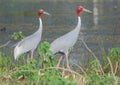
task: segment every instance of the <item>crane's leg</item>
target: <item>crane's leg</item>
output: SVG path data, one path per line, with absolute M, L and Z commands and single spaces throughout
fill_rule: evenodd
M 60 56 L 60 57 L 56 66 L 56 68 L 57 70 L 62 60 L 63 56 Z
M 28 64 L 30 56 L 30 52 L 28 52 L 27 55 L 27 64 Z
M 66 56 L 66 61 L 67 65 L 66 68 L 70 69 L 68 58 L 68 53 L 64 56 Z
M 31 59 L 33 59 L 33 56 L 34 50 L 31 50 L 31 54 L 30 55 Z
M 68 53 L 65 54 L 66 60 L 66 68 L 69 69 L 70 69 L 68 58 Z M 63 69 L 62 76 L 63 77 L 70 75 L 69 74 L 69 72 L 64 70 Z

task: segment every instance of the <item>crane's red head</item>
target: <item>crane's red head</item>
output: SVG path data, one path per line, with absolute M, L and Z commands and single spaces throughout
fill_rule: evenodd
M 77 16 L 80 16 L 80 12 L 84 11 L 83 10 L 83 7 L 82 6 L 78 6 L 76 12 L 77 10 Z
M 38 12 L 38 17 L 41 18 L 42 14 L 51 15 L 49 13 L 44 11 L 45 10 L 40 9 Z
M 41 18 L 41 17 L 44 12 L 44 10 L 40 9 L 38 12 L 38 17 Z

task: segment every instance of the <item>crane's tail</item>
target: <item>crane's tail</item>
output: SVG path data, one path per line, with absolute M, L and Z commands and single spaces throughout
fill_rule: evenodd
M 18 47 L 16 46 L 14 49 L 14 58 L 17 62 L 18 60 L 18 58 L 20 54 L 19 52 L 20 52 Z

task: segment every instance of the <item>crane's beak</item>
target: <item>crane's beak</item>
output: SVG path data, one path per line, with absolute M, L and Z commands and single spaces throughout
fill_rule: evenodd
M 44 14 L 49 15 L 51 15 L 49 13 L 44 11 Z
M 83 8 L 83 11 L 90 13 L 91 13 L 93 12 L 87 9 Z

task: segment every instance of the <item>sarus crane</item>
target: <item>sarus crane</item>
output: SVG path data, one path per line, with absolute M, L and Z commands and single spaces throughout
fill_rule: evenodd
M 66 34 L 58 38 L 51 43 L 51 45 L 50 49 L 54 54 L 59 53 L 59 52 L 64 54 L 66 58 L 66 68 L 70 69 L 69 62 L 68 61 L 69 49 L 74 46 L 78 38 L 81 25 L 81 19 L 80 14 L 83 10 L 84 11 L 91 13 L 92 12 L 86 9 L 81 6 L 78 6 L 76 12 L 77 12 L 78 22 L 76 27 L 74 27 L 76 28 Z M 58 64 L 57 62 L 56 68 L 58 68 L 60 63 L 62 59 L 62 55 L 59 59 Z
M 14 59 L 17 60 L 18 60 L 18 57 L 22 54 L 30 52 L 28 53 L 30 53 L 30 57 L 33 58 L 33 53 L 34 51 L 37 47 L 41 40 L 42 32 L 43 24 L 42 26 L 42 21 L 41 17 L 42 19 L 42 14 L 44 14 L 51 15 L 47 12 L 46 12 L 42 9 L 41 8 L 38 12 L 39 24 L 39 28 L 36 32 L 31 35 L 27 37 L 26 37 L 17 43 L 14 49 Z

